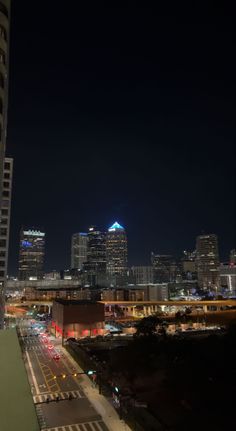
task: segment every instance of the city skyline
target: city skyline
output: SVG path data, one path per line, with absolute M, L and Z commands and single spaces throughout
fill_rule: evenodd
M 235 231 L 234 117 L 233 98 L 234 88 L 231 62 L 233 57 L 231 23 L 230 17 L 216 11 L 209 20 L 203 17 L 199 19 L 193 16 L 187 23 L 179 12 L 174 16 L 158 14 L 154 8 L 98 8 L 91 14 L 73 5 L 70 24 L 64 23 L 63 8 L 57 7 L 58 3 L 52 1 L 47 7 L 43 34 L 39 36 L 40 18 L 32 4 L 12 3 L 11 65 L 9 105 L 8 155 L 15 159 L 9 269 L 11 273 L 17 262 L 18 233 L 21 225 L 42 226 L 47 233 L 46 259 L 50 267 L 69 267 L 70 238 L 73 233 L 95 223 L 99 226 L 109 226 L 115 218 L 128 228 L 130 264 L 144 263 L 151 249 L 164 253 L 180 254 L 183 249 L 193 249 L 196 236 L 204 232 L 218 234 L 221 260 L 226 260 L 230 249 L 235 248 Z M 63 20 L 63 32 L 59 24 Z
M 215 237 L 218 244 L 218 239 L 216 234 L 207 232 L 197 235 L 195 239 L 193 240 L 192 245 L 188 250 L 186 248 L 181 250 L 178 254 L 172 252 L 174 250 L 167 250 L 167 253 L 163 253 L 163 251 L 157 248 L 150 249 L 142 261 L 138 262 L 134 262 L 132 258 L 130 258 L 129 248 L 130 244 L 127 240 L 129 237 L 127 234 L 127 227 L 123 227 L 116 221 L 106 228 L 100 230 L 100 227 L 93 225 L 88 227 L 82 232 L 76 232 L 71 235 L 70 240 L 70 247 L 67 251 L 67 256 L 68 266 L 60 267 L 58 265 L 54 267 L 50 266 L 50 262 L 44 261 L 44 273 L 52 271 L 59 271 L 73 269 L 84 269 L 82 262 L 85 264 L 85 270 L 87 270 L 93 260 L 96 261 L 97 257 L 96 252 L 92 251 L 92 257 L 93 255 L 91 263 L 86 258 L 91 252 L 88 252 L 89 248 L 89 235 L 98 235 L 98 240 L 100 243 L 100 235 L 102 235 L 105 247 L 105 238 L 109 232 L 116 231 L 126 232 L 125 236 L 127 235 L 126 242 L 127 263 L 127 268 L 132 269 L 132 267 L 140 267 L 149 265 L 153 265 L 153 258 L 160 256 L 164 258 L 170 258 L 175 263 L 179 265 L 184 257 L 189 257 L 197 262 L 196 254 L 197 250 L 197 242 L 199 238 L 211 237 Z M 235 249 L 230 249 L 224 260 L 220 258 L 220 245 L 219 243 L 218 256 L 218 265 L 226 263 L 230 264 L 233 258 L 233 253 L 235 253 Z M 28 228 L 28 232 L 25 227 L 21 227 L 19 234 L 21 244 L 22 240 L 21 236 L 24 231 L 28 234 L 40 232 L 40 229 L 33 227 Z M 12 272 L 8 272 L 8 276 L 16 276 L 18 272 L 18 260 L 17 262 L 17 266 Z M 20 244 L 18 252 L 18 259 L 20 258 L 21 248 Z M 44 245 L 44 247 L 47 256 L 47 240 Z M 81 252 L 80 248 L 84 249 L 85 244 L 84 241 L 86 238 L 86 249 Z M 71 264 L 76 261 L 81 263 L 78 265 L 73 265 Z M 101 255 L 104 255 L 104 265 L 105 263 L 105 248 Z M 91 250 L 96 249 L 97 245 L 93 244 Z M 43 233 L 44 237 L 47 233 Z M 97 243 L 97 238 L 94 242 Z M 79 238 L 83 241 L 81 243 Z M 101 259 L 100 255 L 98 260 Z

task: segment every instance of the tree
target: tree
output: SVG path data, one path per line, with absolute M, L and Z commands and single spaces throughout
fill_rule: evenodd
M 160 323 L 160 319 L 156 316 L 147 316 L 149 317 L 145 317 L 140 321 L 139 322 L 136 327 L 137 329 L 136 335 L 139 336 L 153 336 L 156 332 L 157 325 L 161 324 Z

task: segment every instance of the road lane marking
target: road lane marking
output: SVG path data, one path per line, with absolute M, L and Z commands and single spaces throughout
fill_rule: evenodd
M 108 429 L 104 423 L 105 422 L 99 421 L 91 421 L 93 422 L 88 422 L 73 424 L 68 425 L 60 426 L 49 428 L 43 428 L 41 431 L 87 431 L 95 431 L 99 430 L 100 431 L 104 431 L 105 429 L 109 430 Z M 100 426 L 101 422 L 105 427 L 105 428 Z
M 27 360 L 28 362 L 29 368 L 32 378 L 35 388 L 37 394 L 41 393 L 40 392 L 37 382 L 33 369 L 32 364 L 28 353 L 26 350 L 25 354 L 26 353 Z
M 77 391 L 59 391 L 55 393 L 46 393 L 33 396 L 34 404 L 46 402 L 47 398 L 49 398 L 49 400 L 55 400 L 58 395 L 61 399 L 68 399 L 68 398 L 70 395 L 77 399 L 80 398 L 84 398 L 81 394 L 79 390 Z

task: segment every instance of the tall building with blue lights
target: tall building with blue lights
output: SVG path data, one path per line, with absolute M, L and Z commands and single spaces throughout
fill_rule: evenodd
M 21 228 L 20 239 L 19 266 L 19 280 L 37 280 L 43 278 L 43 270 L 45 250 L 45 233 L 38 230 L 34 230 L 30 229 L 26 230 Z
M 127 275 L 127 238 L 125 229 L 116 221 L 108 230 L 106 237 L 106 266 L 107 274 L 112 275 Z

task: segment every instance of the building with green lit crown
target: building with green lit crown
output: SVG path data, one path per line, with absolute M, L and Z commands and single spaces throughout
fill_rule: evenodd
M 106 237 L 106 268 L 107 274 L 112 275 L 120 275 L 122 276 L 127 274 L 127 238 L 125 229 L 118 223 L 116 221 L 108 230 Z

